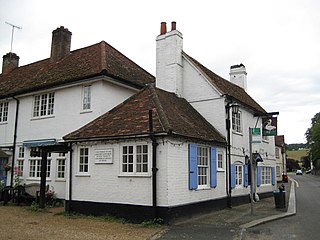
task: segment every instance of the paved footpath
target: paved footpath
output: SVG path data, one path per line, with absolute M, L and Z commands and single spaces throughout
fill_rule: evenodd
M 251 212 L 251 204 L 246 204 L 206 214 L 205 215 L 195 216 L 189 219 L 179 220 L 171 225 L 165 230 L 157 235 L 149 239 L 159 239 L 163 240 L 180 239 L 194 239 L 207 240 L 218 239 L 239 240 L 243 239 L 243 233 L 249 228 L 266 222 L 293 215 L 296 213 L 295 206 L 295 198 L 294 183 L 285 183 L 286 188 L 287 208 L 285 209 L 276 209 L 273 197 L 263 199 L 253 204 L 253 215 Z

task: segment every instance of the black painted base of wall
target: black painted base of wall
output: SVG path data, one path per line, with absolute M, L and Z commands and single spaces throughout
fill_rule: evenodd
M 172 207 L 158 207 L 155 209 L 151 206 L 132 205 L 126 204 L 104 203 L 81 201 L 72 201 L 70 205 L 70 201 L 66 201 L 66 211 L 74 211 L 82 214 L 89 215 L 101 216 L 106 215 L 111 215 L 129 220 L 135 223 L 140 223 L 146 220 L 151 220 L 156 218 L 162 218 L 167 224 L 174 220 L 178 218 L 182 218 L 205 213 L 208 213 L 212 211 L 217 211 L 222 209 L 227 208 L 227 198 L 222 198 L 208 201 Z M 236 206 L 250 202 L 250 195 L 244 195 L 242 196 L 232 197 L 232 206 Z M 273 196 L 272 192 L 258 194 L 260 199 Z

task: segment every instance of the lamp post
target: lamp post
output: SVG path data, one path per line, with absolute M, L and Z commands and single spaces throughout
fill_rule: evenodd
M 231 138 L 231 125 L 230 112 L 230 108 L 232 109 L 232 113 L 236 115 L 239 111 L 239 106 L 237 103 L 229 102 L 228 102 L 226 106 L 227 117 L 226 121 L 227 137 L 227 155 L 228 175 L 228 184 L 227 201 L 227 205 L 230 209 L 232 206 L 232 198 L 231 193 L 232 195 L 231 182 L 231 142 L 230 144 Z

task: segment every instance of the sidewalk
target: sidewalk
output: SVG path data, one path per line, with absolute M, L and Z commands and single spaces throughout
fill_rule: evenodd
M 283 209 L 275 209 L 274 197 L 266 198 L 254 203 L 253 206 L 253 214 L 251 214 L 251 203 L 234 207 L 230 209 L 226 209 L 191 218 L 186 220 L 181 220 L 176 222 L 170 226 L 163 232 L 149 239 L 160 239 L 164 240 L 173 239 L 199 239 L 203 240 L 208 239 L 242 239 L 242 232 L 246 229 L 266 222 L 293 215 L 296 213 L 294 183 L 290 179 L 289 183 L 285 183 L 287 208 Z

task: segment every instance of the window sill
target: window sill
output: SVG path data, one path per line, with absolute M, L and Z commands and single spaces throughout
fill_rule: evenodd
M 55 179 L 55 182 L 66 182 L 66 180 L 64 179 Z
M 151 176 L 152 175 L 148 173 L 146 174 L 124 174 L 122 173 L 117 176 L 121 178 L 123 177 L 130 178 L 132 177 L 133 178 L 150 178 Z
M 31 120 L 32 121 L 46 119 L 55 118 L 55 116 L 54 115 L 50 115 L 48 116 L 44 116 L 36 117 L 32 117 Z
M 82 110 L 81 109 L 80 114 L 92 113 L 93 111 L 90 109 L 88 110 Z
M 218 167 L 217 172 L 225 172 L 225 169 L 221 168 L 219 168 Z
M 42 179 L 39 177 L 30 177 L 25 179 L 27 180 L 25 181 L 39 181 Z M 46 182 L 51 182 L 52 180 L 50 178 L 46 178 Z
M 77 177 L 88 177 L 92 176 L 88 173 L 78 173 L 74 175 Z
M 243 136 L 243 133 L 241 132 L 232 131 L 232 133 L 236 135 Z
M 196 190 L 210 190 L 212 189 L 208 186 L 198 186 Z
M 0 125 L 7 125 L 8 124 L 7 120 L 6 122 L 0 122 Z

